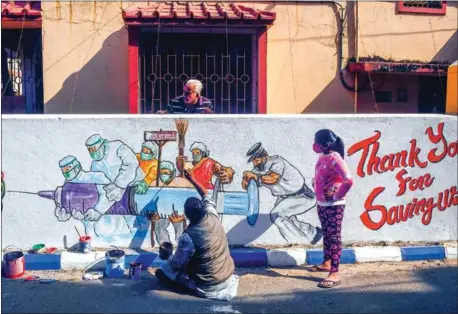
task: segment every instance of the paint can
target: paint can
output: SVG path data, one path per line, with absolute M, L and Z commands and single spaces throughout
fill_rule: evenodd
M 173 244 L 169 242 L 162 242 L 159 249 L 159 255 L 160 259 L 165 260 L 166 260 L 172 255 L 173 251 Z
M 91 237 L 89 236 L 81 236 L 79 240 L 80 250 L 83 253 L 90 253 L 91 251 Z
M 15 251 L 4 254 L 3 261 L 3 271 L 6 278 L 14 279 L 19 278 L 23 276 L 25 272 L 25 259 L 24 255 L 22 251 Z M 6 247 L 4 251 L 5 253 Z
M 125 266 L 125 252 L 121 250 L 117 249 L 115 250 L 111 250 L 106 253 L 105 260 L 105 276 L 108 278 L 120 278 L 124 276 Z
M 141 277 L 142 265 L 141 263 L 132 262 L 130 263 L 129 274 L 129 279 L 134 280 L 140 280 Z

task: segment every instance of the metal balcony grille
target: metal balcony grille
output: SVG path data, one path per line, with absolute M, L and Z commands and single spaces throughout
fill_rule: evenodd
M 184 85 L 187 80 L 192 79 L 200 80 L 204 86 L 202 96 L 209 98 L 213 104 L 215 113 L 237 114 L 251 113 L 255 112 L 255 100 L 253 90 L 253 80 L 257 80 L 252 74 L 252 36 L 240 34 L 235 35 L 217 34 L 186 34 L 166 33 L 157 35 L 152 33 L 146 33 L 142 35 L 140 45 L 141 97 L 141 107 L 143 113 L 155 113 L 166 108 L 171 99 L 182 95 Z
M 403 1 L 403 3 L 404 7 L 421 8 L 426 8 L 441 9 L 443 4 L 443 1 L 412 1 L 406 0 L 408 1 Z
M 42 48 L 41 29 L 33 30 L 29 29 L 23 30 L 21 35 L 21 30 L 12 30 L 4 29 L 2 32 L 1 56 L 2 68 L 1 78 L 2 86 L 2 113 L 43 113 L 43 80 L 42 57 Z

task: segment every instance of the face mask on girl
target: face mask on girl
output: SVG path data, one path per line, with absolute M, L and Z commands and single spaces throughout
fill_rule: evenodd
M 312 147 L 314 152 L 319 154 L 322 153 L 323 153 L 323 151 L 320 145 L 316 143 L 314 143 Z

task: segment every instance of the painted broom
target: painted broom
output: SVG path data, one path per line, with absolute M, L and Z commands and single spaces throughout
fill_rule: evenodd
M 175 122 L 179 137 L 178 146 L 179 152 L 178 152 L 180 157 L 184 157 L 185 139 L 185 135 L 187 131 L 189 121 L 180 119 L 176 119 Z M 184 174 L 182 170 L 180 173 L 180 177 L 184 177 Z

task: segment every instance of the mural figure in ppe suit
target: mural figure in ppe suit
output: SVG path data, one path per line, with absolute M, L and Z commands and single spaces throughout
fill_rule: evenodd
M 113 202 L 113 203 L 121 200 L 127 187 L 135 180 L 139 163 L 135 154 L 130 147 L 120 141 L 108 141 L 104 139 L 99 135 L 95 134 L 88 138 L 86 145 L 90 155 L 93 160 L 91 166 L 91 171 L 104 173 L 111 182 L 111 183 L 104 187 L 108 201 Z M 109 206 L 105 211 L 109 209 Z
M 99 201 L 94 208 L 89 209 L 85 214 L 73 210 L 73 212 L 69 213 L 64 209 L 58 206 L 55 209 L 55 215 L 58 221 L 68 221 L 72 216 L 77 219 L 82 220 L 82 219 L 89 220 L 98 220 L 100 217 L 100 211 L 102 211 L 107 202 L 103 186 L 110 184 L 110 181 L 104 173 L 100 172 L 86 171 L 82 170 L 81 164 L 75 156 L 69 155 L 58 162 L 66 182 L 81 184 L 96 184 L 99 194 Z
M 108 141 L 100 136 L 98 133 L 88 138 L 86 142 L 86 146 L 92 160 L 90 172 L 101 172 L 108 178 L 109 183 L 100 187 L 99 203 L 97 205 L 97 210 L 85 215 L 79 212 L 72 213 L 73 217 L 82 221 L 85 226 L 86 230 L 93 230 L 98 237 L 105 238 L 115 234 L 119 236 L 125 233 L 125 227 L 130 228 L 125 217 L 118 217 L 104 216 L 114 203 L 122 199 L 127 187 L 135 180 L 139 164 L 136 156 L 132 149 L 122 142 L 117 140 L 113 141 Z
M 156 145 L 152 141 L 147 141 L 142 144 L 142 148 L 140 154 L 136 154 L 136 157 L 139 163 L 139 167 L 137 173 L 137 181 L 133 184 L 135 187 L 135 193 L 140 194 L 146 194 L 150 186 L 154 184 L 158 174 L 158 162 L 157 158 L 158 150 Z

